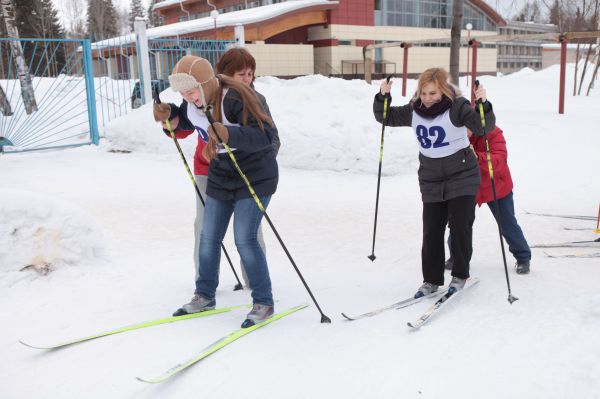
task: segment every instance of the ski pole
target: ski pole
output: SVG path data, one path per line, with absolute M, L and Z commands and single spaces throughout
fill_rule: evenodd
M 383 152 L 384 144 L 384 133 L 389 114 L 389 105 L 391 102 L 391 97 L 389 93 L 384 94 L 384 103 L 382 125 L 381 137 L 380 144 L 380 153 L 378 169 L 378 175 L 376 195 L 375 213 L 374 220 L 373 236 L 372 247 L 372 253 L 367 257 L 373 262 L 376 258 L 374 252 L 375 246 L 376 232 L 378 213 L 378 205 L 379 201 L 380 185 L 382 165 Z M 391 76 L 388 76 L 386 80 L 389 83 Z
M 510 304 L 519 299 L 511 294 L 511 290 L 507 264 L 503 238 L 501 218 L 496 192 L 494 176 L 489 143 L 485 129 L 485 120 L 482 101 L 480 99 L 476 101 L 479 108 L 479 111 L 484 134 L 483 133 L 486 149 L 486 155 L 493 196 L 494 208 L 495 215 L 497 216 L 497 221 L 504 266 L 508 290 L 508 300 Z M 477 89 L 479 85 L 479 81 L 475 79 L 475 89 Z
M 205 108 L 205 113 L 215 133 L 220 144 L 222 144 L 226 150 L 233 165 L 237 172 L 244 181 L 251 195 L 264 217 L 267 221 L 287 256 L 302 282 L 321 315 L 321 323 L 331 323 L 331 319 L 324 314 L 304 278 L 288 250 L 266 211 L 262 203 L 253 188 L 247 177 L 243 172 L 240 167 L 235 156 L 228 145 L 222 141 L 217 132 L 217 130 L 214 126 L 215 121 L 211 113 L 209 108 Z
M 195 180 L 190 168 L 179 144 L 176 136 L 174 131 L 171 127 L 169 119 L 168 118 L 165 122 L 167 128 L 174 142 L 185 167 L 187 171 L 188 175 L 204 208 L 205 206 L 205 202 L 203 197 Z M 243 286 L 237 274 L 230 258 L 223 243 L 221 243 L 221 247 L 226 258 L 237 281 L 237 284 L 235 285 L 233 290 L 235 291 L 243 289 Z M 154 100 L 156 104 L 160 104 L 161 102 L 158 91 L 158 88 L 156 88 L 153 93 Z

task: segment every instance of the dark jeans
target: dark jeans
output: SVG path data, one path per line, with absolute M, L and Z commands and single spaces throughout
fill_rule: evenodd
M 509 250 L 518 262 L 527 262 L 531 260 L 531 250 L 517 221 L 515 216 L 513 194 L 512 192 L 498 201 L 498 206 L 500 213 L 502 224 L 502 234 L 509 246 Z M 487 203 L 497 221 L 494 202 Z M 451 235 L 448 238 L 448 245 L 451 249 L 450 253 L 450 257 L 454 260 L 451 244 Z
M 446 225 L 450 223 L 451 251 L 454 259 L 453 276 L 465 279 L 469 277 L 469 264 L 472 253 L 472 228 L 475 217 L 475 196 L 461 196 L 447 201 L 431 203 L 423 203 L 423 234 L 422 257 L 422 269 L 424 281 L 440 286 L 444 284 L 444 266 L 445 262 L 444 239 Z
M 509 250 L 518 262 L 525 262 L 531 260 L 531 250 L 517 221 L 515 216 L 513 194 L 511 191 L 508 195 L 497 201 L 502 224 L 502 234 L 509 246 Z M 495 210 L 494 201 L 487 203 L 495 218 L 498 219 Z

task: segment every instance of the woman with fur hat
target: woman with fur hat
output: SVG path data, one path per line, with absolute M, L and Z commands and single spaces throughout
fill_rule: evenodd
M 241 169 L 245 174 L 265 208 L 276 190 L 278 181 L 278 168 L 272 143 L 276 130 L 271 118 L 262 107 L 258 98 L 252 89 L 230 77 L 222 75 L 215 76 L 211 64 L 203 58 L 194 56 L 184 56 L 176 65 L 169 78 L 172 89 L 181 93 L 184 99 L 180 107 L 173 104 L 154 104 L 154 119 L 164 123 L 168 119 L 175 132 L 195 130 L 206 144 L 202 149 L 202 156 L 209 161 L 204 218 L 199 245 L 199 276 L 196 281 L 196 291 L 191 301 L 178 310 L 178 314 L 194 313 L 214 309 L 216 289 L 218 285 L 220 254 L 220 247 L 231 217 L 234 214 L 234 233 L 236 246 L 247 271 L 254 305 L 242 326 L 247 327 L 271 317 L 274 311 L 270 277 L 265 256 L 257 240 L 257 231 L 263 215 L 254 201 L 244 181 L 236 171 L 222 143 L 228 145 L 233 152 Z M 211 126 L 205 113 L 210 111 L 216 122 Z
M 481 181 L 477 157 L 471 149 L 467 132 L 468 127 L 477 137 L 484 134 L 480 116 L 460 94 L 458 89 L 448 84 L 448 74 L 443 68 L 432 68 L 423 72 L 419 77 L 417 90 L 409 104 L 389 108 L 387 121 L 383 121 L 384 100 L 391 90 L 392 82 L 383 81 L 374 101 L 373 109 L 376 120 L 389 126 L 411 126 L 416 136 L 420 154 L 418 174 L 423 206 L 423 226 L 422 263 L 423 283 L 415 294 L 415 298 L 431 294 L 444 284 L 444 232 L 449 221 L 454 263 L 449 291 L 461 290 L 469 276 L 469 264 L 472 253 L 472 227 L 475 216 L 475 198 Z M 480 85 L 474 95 L 484 103 L 486 132 L 494 129 L 495 119 L 491 104 L 487 102 L 485 89 Z

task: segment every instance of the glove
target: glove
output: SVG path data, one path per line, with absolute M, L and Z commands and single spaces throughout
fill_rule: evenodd
M 214 139 L 214 141 L 218 143 L 221 142 L 227 144 L 229 137 L 228 131 L 226 127 L 222 124 L 218 122 L 214 122 L 213 124 L 209 125 L 208 130 L 209 137 Z
M 204 158 L 210 162 L 218 156 L 217 145 L 217 141 L 211 136 L 209 136 L 209 140 L 202 150 L 202 154 Z
M 483 86 L 484 85 L 479 85 L 479 86 L 475 91 L 475 97 L 477 100 L 481 100 L 482 103 L 485 103 L 487 101 L 486 90 Z
M 169 119 L 169 118 L 171 114 L 171 109 L 170 105 L 166 103 L 162 103 L 158 104 L 154 103 L 153 106 L 153 115 L 156 122 L 163 122 Z
M 227 144 L 229 137 L 228 131 L 226 127 L 222 124 L 218 122 L 214 122 L 211 126 L 210 124 L 208 128 L 209 141 L 202 150 L 202 154 L 209 162 L 218 157 L 218 143 L 223 142 L 221 143 Z M 218 138 L 215 132 L 215 130 L 218 134 Z

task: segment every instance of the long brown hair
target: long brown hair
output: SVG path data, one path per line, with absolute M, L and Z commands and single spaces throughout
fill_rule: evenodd
M 256 119 L 259 125 L 260 129 L 264 131 L 264 122 L 268 123 L 272 128 L 274 125 L 270 116 L 264 112 L 259 100 L 254 91 L 243 83 L 237 81 L 231 77 L 220 74 L 216 75 L 221 87 L 217 92 L 213 101 L 214 107 L 214 111 L 213 115 L 216 121 L 222 122 L 222 112 L 223 88 L 232 88 L 240 94 L 243 104 L 243 116 L 242 125 L 248 125 L 248 113 L 251 113 Z
M 417 89 L 411 101 L 415 101 L 420 98 L 421 91 L 426 84 L 433 83 L 438 87 L 440 91 L 452 101 L 457 97 L 461 95 L 459 90 L 448 82 L 449 74 L 444 68 L 429 68 L 420 75 L 418 81 Z

